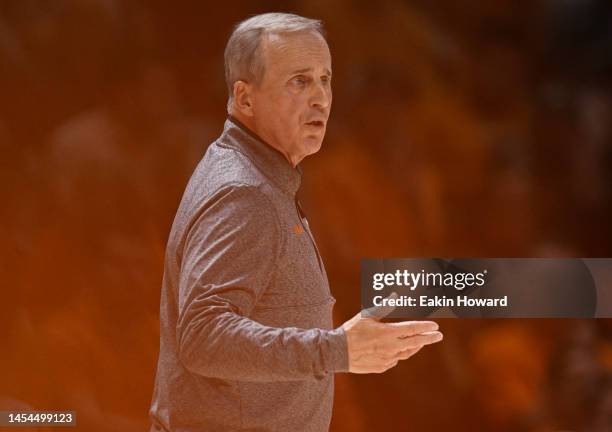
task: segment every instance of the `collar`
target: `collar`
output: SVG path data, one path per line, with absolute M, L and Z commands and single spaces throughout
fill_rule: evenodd
M 283 154 L 268 144 L 256 134 L 231 115 L 229 115 L 224 125 L 224 129 L 218 141 L 222 145 L 233 149 L 243 154 L 253 162 L 262 172 L 266 177 L 291 196 L 295 196 L 301 184 L 302 169 L 299 165 L 295 168 L 289 163 Z

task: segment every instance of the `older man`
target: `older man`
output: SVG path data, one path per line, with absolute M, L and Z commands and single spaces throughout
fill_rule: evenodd
M 333 330 L 332 309 L 335 299 L 331 295 L 323 262 L 296 196 L 301 180 L 300 160 L 320 150 L 331 108 L 331 57 L 320 22 L 294 15 L 273 13 L 255 16 L 237 25 L 225 50 L 226 79 L 229 91 L 228 117 L 222 134 L 208 149 L 189 182 L 179 208 L 168 240 L 161 303 L 161 346 L 151 412 L 152 431 L 325 431 L 329 427 L 333 396 L 333 377 L 336 372 L 372 373 L 383 372 L 427 345 L 443 338 L 434 322 L 407 322 L 388 324 L 358 314 L 340 327 Z

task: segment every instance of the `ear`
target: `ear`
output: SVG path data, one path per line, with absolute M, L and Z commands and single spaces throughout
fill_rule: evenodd
M 236 81 L 233 86 L 233 103 L 232 108 L 234 112 L 238 112 L 245 116 L 249 117 L 253 117 L 252 91 L 252 87 L 249 83 L 242 81 Z

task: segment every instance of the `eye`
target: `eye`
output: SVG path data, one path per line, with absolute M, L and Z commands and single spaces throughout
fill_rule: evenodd
M 327 75 L 325 75 L 321 77 L 321 81 L 325 84 L 327 85 L 331 83 L 331 76 Z
M 308 83 L 308 79 L 307 77 L 302 75 L 298 75 L 291 80 L 293 84 L 295 84 L 299 86 L 303 86 Z

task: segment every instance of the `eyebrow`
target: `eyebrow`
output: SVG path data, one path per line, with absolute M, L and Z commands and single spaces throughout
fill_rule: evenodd
M 292 75 L 297 74 L 304 73 L 312 71 L 313 68 L 305 68 L 297 70 L 296 70 L 291 73 Z M 332 75 L 331 71 L 326 68 L 325 69 L 325 73 L 330 76 Z

